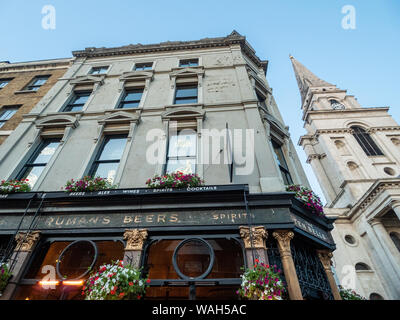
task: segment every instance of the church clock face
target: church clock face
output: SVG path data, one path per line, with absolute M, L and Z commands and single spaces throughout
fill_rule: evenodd
M 337 101 L 335 100 L 330 100 L 332 109 L 335 110 L 344 110 L 345 108 L 345 106 Z

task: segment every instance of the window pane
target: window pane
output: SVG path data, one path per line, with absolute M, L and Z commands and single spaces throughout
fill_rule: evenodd
M 92 67 L 91 74 L 102 74 L 106 73 L 106 72 L 108 69 L 108 67 L 94 67 L 93 69 Z
M 178 171 L 182 172 L 185 174 L 194 174 L 195 172 L 195 167 L 196 159 L 191 158 L 189 159 L 178 159 L 180 160 L 174 159 L 168 159 L 168 161 L 166 171 L 168 173 L 170 173 Z
M 197 141 L 195 133 L 191 134 L 190 133 L 186 134 L 172 135 L 170 138 L 168 155 L 169 157 L 188 156 L 196 156 L 196 141 Z
M 142 96 L 143 92 L 142 90 L 136 90 L 134 91 L 128 91 L 125 96 L 124 101 L 131 101 L 140 100 Z
M 120 108 L 124 109 L 131 108 L 136 108 L 138 107 L 140 102 L 123 102 L 120 106 Z
M 190 87 L 178 87 L 176 93 L 176 98 L 194 97 L 197 97 L 197 87 L 192 86 Z
M 11 109 L 5 109 L 2 114 L 1 112 L 0 119 L 1 120 L 8 120 L 16 113 L 18 109 L 17 108 L 13 109 L 9 108 Z
M 135 65 L 135 70 L 145 70 L 152 69 L 152 67 L 153 63 L 139 63 Z
M 0 88 L 4 88 L 9 82 L 8 80 L 1 80 L 0 83 Z
M 198 59 L 190 59 L 188 60 L 181 60 L 180 62 L 180 66 L 183 67 L 198 66 Z
M 100 160 L 120 160 L 122 156 L 126 142 L 126 137 L 113 137 L 107 139 L 101 155 L 99 159 Z
M 178 101 L 178 98 L 175 102 L 175 104 L 182 104 L 197 103 L 197 98 L 186 98 L 184 99 L 179 99 Z
M 42 85 L 46 82 L 47 78 L 39 78 L 37 79 L 36 79 L 32 85 L 38 86 Z
M 36 159 L 32 162 L 36 164 L 39 163 L 45 163 L 47 164 L 50 159 L 55 152 L 59 144 L 59 142 L 51 142 L 46 146 L 44 147 L 36 158 Z
M 119 162 L 114 162 L 112 163 L 101 163 L 97 164 L 97 166 L 93 174 L 93 177 L 100 177 L 106 179 L 108 179 L 111 183 L 114 181 L 119 164 Z
M 90 94 L 91 93 L 80 93 L 76 95 L 73 100 L 72 104 L 85 104 L 88 99 L 88 98 Z
M 37 166 L 33 167 L 28 167 L 21 179 L 28 179 L 28 184 L 30 185 L 31 189 L 37 181 L 45 167 L 46 166 Z

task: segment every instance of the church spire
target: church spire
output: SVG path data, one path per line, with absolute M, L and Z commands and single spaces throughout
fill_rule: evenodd
M 290 57 L 296 78 L 300 92 L 303 105 L 309 88 L 318 87 L 327 87 L 332 88 L 332 87 L 336 88 L 336 86 L 325 81 L 321 79 L 314 74 L 292 56 L 290 54 Z

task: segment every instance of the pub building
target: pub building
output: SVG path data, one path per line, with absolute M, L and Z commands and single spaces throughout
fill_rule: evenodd
M 244 36 L 235 31 L 226 37 L 145 45 L 131 45 L 115 48 L 90 48 L 73 52 L 74 60 L 66 74 L 31 112 L 0 148 L 0 176 L 6 179 L 29 179 L 32 192 L 0 195 L 0 246 L 2 254 L 9 262 L 13 275 L 0 299 L 36 300 L 41 299 L 65 300 L 82 299 L 82 281 L 89 277 L 90 270 L 97 270 L 101 265 L 119 259 L 142 269 L 152 281 L 143 300 L 212 299 L 234 300 L 239 298 L 236 292 L 241 283 L 242 267 L 252 267 L 256 259 L 279 267 L 287 289 L 287 298 L 292 300 L 313 299 L 341 299 L 331 268 L 332 251 L 336 248 L 331 236 L 333 219 L 315 214 L 285 189 L 288 184 L 309 185 L 266 79 L 268 62 L 258 58 Z M 241 173 L 237 154 L 232 145 L 232 164 L 200 162 L 205 137 L 203 129 L 217 129 L 222 131 L 228 128 L 252 130 L 254 146 L 251 172 Z M 205 182 L 203 186 L 178 189 L 146 189 L 146 179 L 176 170 L 198 174 Z M 87 175 L 109 178 L 119 188 L 94 192 L 71 192 L 59 191 L 69 179 Z M 145 134 L 155 128 L 165 131 L 160 143 L 165 146 L 163 165 L 150 163 L 145 157 L 149 144 Z M 221 150 L 230 147 L 223 143 Z

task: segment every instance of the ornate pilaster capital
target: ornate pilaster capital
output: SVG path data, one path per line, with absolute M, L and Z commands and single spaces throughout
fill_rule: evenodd
M 325 270 L 331 270 L 332 260 L 331 260 L 333 256 L 332 252 L 331 252 L 327 250 L 317 250 L 317 254 Z
M 250 228 L 245 226 L 241 226 L 239 227 L 240 231 L 240 235 L 244 242 L 246 250 L 247 249 L 260 249 L 260 248 L 264 249 L 266 248 L 265 243 L 265 239 L 267 238 L 268 234 L 264 227 L 262 226 L 251 227 L 251 235 L 250 232 Z
M 371 226 L 372 227 L 382 225 L 382 221 L 378 218 L 374 218 L 368 221 L 368 222 Z
M 148 233 L 146 229 L 129 229 L 131 230 L 126 230 L 124 234 L 124 240 L 127 240 L 125 248 L 126 251 L 141 251 L 143 247 L 144 242 L 147 238 Z
M 278 244 L 278 247 L 282 256 L 282 253 L 286 253 L 291 254 L 290 247 L 290 242 L 293 238 L 294 237 L 294 233 L 292 231 L 286 230 L 278 230 L 273 232 L 273 237 L 277 240 Z
M 24 232 L 19 232 L 15 237 L 16 243 L 17 241 L 16 250 L 23 252 L 28 252 L 32 250 L 35 244 L 36 244 L 40 237 L 40 231 L 33 231 L 28 233 Z
M 400 206 L 400 201 L 393 201 L 390 203 L 390 207 L 393 209 L 399 208 Z

